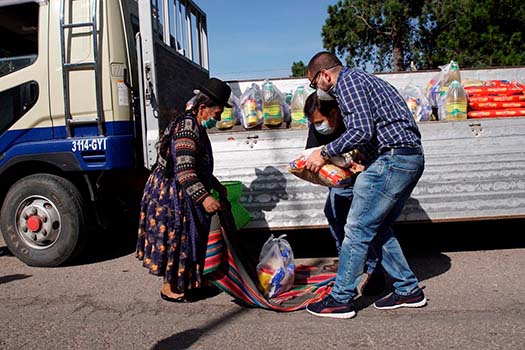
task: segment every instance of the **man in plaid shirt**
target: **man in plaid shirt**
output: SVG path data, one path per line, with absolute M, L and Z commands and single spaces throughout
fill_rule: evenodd
M 393 279 L 394 292 L 374 304 L 377 309 L 393 309 L 401 307 L 420 307 L 426 305 L 426 299 L 413 272 L 407 262 L 391 227 L 400 214 L 406 201 L 416 185 L 424 170 L 424 159 L 418 127 L 402 96 L 392 85 L 374 75 L 345 67 L 336 56 L 328 52 L 320 52 L 312 57 L 308 65 L 308 78 L 321 99 L 335 99 L 340 107 L 346 130 L 339 138 L 311 154 L 307 161 L 307 169 L 317 172 L 332 157 L 358 148 L 366 159 L 366 169 L 357 176 L 354 187 L 354 197 L 345 228 L 345 237 L 342 243 L 336 280 L 331 294 L 322 300 L 307 307 L 307 311 L 318 316 L 340 318 L 352 318 L 356 313 L 353 304 L 369 249 L 373 249 L 381 262 L 384 269 Z

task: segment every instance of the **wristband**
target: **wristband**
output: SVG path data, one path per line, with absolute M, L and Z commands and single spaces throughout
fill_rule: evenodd
M 320 151 L 320 153 L 321 157 L 325 160 L 329 160 L 330 158 L 330 157 L 327 152 L 326 147 L 327 146 L 323 146 Z

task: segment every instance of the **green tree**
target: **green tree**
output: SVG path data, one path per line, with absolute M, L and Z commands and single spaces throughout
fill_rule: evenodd
M 291 69 L 292 73 L 291 77 L 305 77 L 306 75 L 306 67 L 302 60 L 297 62 L 293 62 L 292 65 Z
M 448 1 L 426 1 L 421 18 L 419 50 L 421 63 L 424 67 L 434 68 L 453 59 L 459 62 L 460 66 L 469 67 L 525 65 L 525 2 L 512 0 L 450 0 Z
M 419 0 L 411 1 L 391 0 L 381 1 L 345 0 L 328 7 L 328 17 L 322 29 L 323 43 L 326 49 L 346 59 L 348 65 L 377 71 L 406 70 L 413 60 L 419 69 L 433 69 L 452 60 L 456 60 L 463 67 L 525 65 L 525 2 L 516 0 Z
M 366 69 L 371 66 L 374 70 L 382 71 L 389 70 L 399 71 L 404 70 L 408 67 L 413 57 L 412 52 L 417 40 L 414 34 L 418 19 L 422 12 L 424 0 L 414 0 L 410 1 L 396 0 L 379 1 L 375 0 L 344 0 L 328 7 L 328 17 L 322 29 L 323 44 L 326 49 L 340 56 L 345 57 L 348 65 Z

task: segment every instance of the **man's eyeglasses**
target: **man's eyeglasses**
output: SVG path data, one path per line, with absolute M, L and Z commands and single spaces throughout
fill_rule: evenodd
M 337 67 L 340 65 L 338 64 L 335 65 L 325 69 L 323 68 L 318 71 L 313 77 L 309 85 L 309 87 L 315 90 L 316 88 L 317 90 L 317 80 L 319 76 L 323 69 L 327 71 Z

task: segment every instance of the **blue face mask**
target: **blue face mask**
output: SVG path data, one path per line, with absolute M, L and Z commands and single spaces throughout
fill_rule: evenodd
M 216 126 L 217 122 L 218 121 L 211 117 L 207 120 L 202 120 L 201 123 L 202 126 L 207 129 L 210 129 Z
M 334 129 L 334 128 L 329 125 L 328 120 L 327 122 L 326 120 L 321 123 L 318 123 L 314 124 L 314 126 L 317 132 L 323 135 L 328 135 L 333 133 Z

